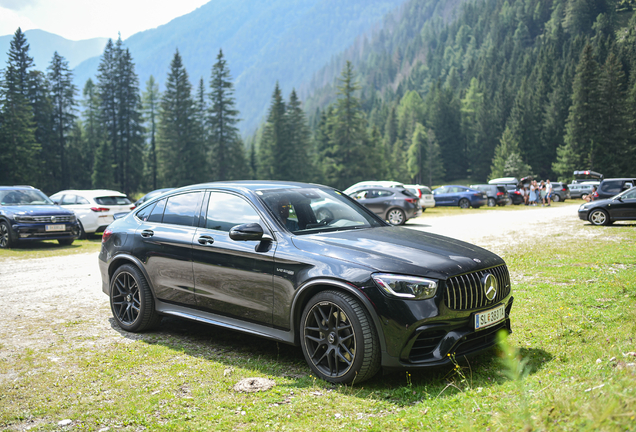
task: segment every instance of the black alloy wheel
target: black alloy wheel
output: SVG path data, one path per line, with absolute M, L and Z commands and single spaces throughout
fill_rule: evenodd
M 606 226 L 612 223 L 608 214 L 605 210 L 601 209 L 595 209 L 588 215 L 588 220 L 594 225 L 599 226 L 604 225 Z
M 470 207 L 470 203 L 468 199 L 464 198 L 461 198 L 459 202 L 459 207 L 463 209 L 467 209 Z
M 488 203 L 486 204 L 490 207 L 495 207 L 496 205 L 496 200 L 493 198 L 488 198 Z
M 361 382 L 370 378 L 378 372 L 380 365 L 380 354 L 378 337 L 373 323 L 360 303 L 348 294 L 336 291 L 323 291 L 312 298 L 305 308 L 301 320 L 301 346 L 306 360 L 314 373 L 320 378 L 333 383 Z
M 124 330 L 132 332 L 138 332 L 150 329 L 155 326 L 160 322 L 161 318 L 154 309 L 154 300 L 146 279 L 138 268 L 128 264 L 126 264 L 117 269 L 113 275 L 111 280 L 110 293 L 110 300 L 112 313 L 118 325 Z
M 15 242 L 13 238 L 13 234 L 8 222 L 2 221 L 0 224 L 0 248 L 11 248 Z
M 406 221 L 406 217 L 404 211 L 398 208 L 394 208 L 390 210 L 389 211 L 386 218 L 391 225 L 403 225 Z

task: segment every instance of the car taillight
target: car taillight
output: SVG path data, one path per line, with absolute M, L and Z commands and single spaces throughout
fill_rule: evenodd
M 405 198 L 405 202 L 406 201 L 410 203 L 416 203 L 418 199 L 416 198 Z
M 91 207 L 91 210 L 94 212 L 103 212 L 111 210 L 109 208 L 101 207 Z
M 130 210 L 133 210 L 137 207 L 134 205 L 130 207 Z
M 563 191 L 565 192 L 567 189 L 566 187 L 563 187 L 562 190 Z
M 502 196 L 505 194 L 502 192 L 497 192 L 496 196 L 497 195 L 498 196 Z
M 520 192 L 518 191 L 514 191 L 513 194 L 520 195 Z
M 113 233 L 112 229 L 106 228 L 103 233 L 102 238 L 102 243 L 106 243 Z

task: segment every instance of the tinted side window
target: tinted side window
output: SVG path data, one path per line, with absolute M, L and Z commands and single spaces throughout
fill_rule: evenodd
M 147 219 L 148 222 L 161 222 L 162 220 L 165 207 L 167 199 L 163 199 L 159 201 L 158 201 L 155 206 L 151 213 Z
M 153 203 L 137 212 L 136 217 L 143 221 L 147 221 L 151 213 L 155 206 Z
M 392 192 L 388 191 L 378 190 L 377 193 L 377 197 L 385 197 L 392 196 L 395 194 Z
M 211 229 L 229 232 L 231 228 L 239 224 L 254 223 L 261 223 L 261 218 L 249 202 L 242 198 L 228 193 L 218 192 L 211 192 L 207 211 L 206 228 Z
M 163 223 L 187 226 L 193 226 L 195 218 L 199 214 L 203 192 L 194 192 L 176 195 L 168 198 L 163 217 Z
M 609 192 L 614 192 L 612 191 L 620 192 L 621 187 L 622 185 L 622 181 L 618 180 L 619 181 L 605 181 L 603 184 L 603 190 Z

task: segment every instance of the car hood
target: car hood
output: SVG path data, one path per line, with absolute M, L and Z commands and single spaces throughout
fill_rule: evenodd
M 335 232 L 298 236 L 292 239 L 295 246 L 303 251 L 365 266 L 377 271 L 426 276 L 443 279 L 455 275 L 492 267 L 496 265 L 504 264 L 503 260 L 495 254 L 477 246 L 451 238 L 400 227 L 381 227 L 376 228 Z
M 0 208 L 4 213 L 10 213 L 14 215 L 37 216 L 64 215 L 73 215 L 74 213 L 69 210 L 56 205 L 20 205 L 16 206 L 4 206 Z
M 584 206 L 586 206 L 585 210 L 587 210 L 598 207 L 602 207 L 612 203 L 616 201 L 615 199 L 611 198 L 607 198 L 605 199 L 599 199 L 586 203 L 582 204 L 580 208 Z

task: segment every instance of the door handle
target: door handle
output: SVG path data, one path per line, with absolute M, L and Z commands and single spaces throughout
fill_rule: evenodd
M 148 238 L 153 236 L 154 234 L 155 233 L 151 230 L 144 230 L 141 232 L 141 236 L 145 238 Z
M 206 235 L 203 235 L 198 238 L 198 242 L 203 245 L 211 245 L 214 243 L 214 239 L 210 236 Z

